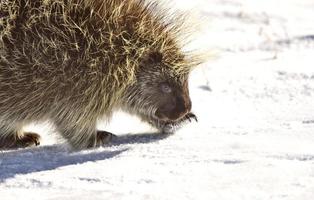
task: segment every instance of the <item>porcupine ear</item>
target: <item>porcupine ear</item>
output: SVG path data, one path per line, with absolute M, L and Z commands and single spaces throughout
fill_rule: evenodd
M 160 52 L 156 51 L 154 52 L 150 52 L 149 57 L 150 61 L 155 62 L 153 63 L 158 63 L 162 62 L 163 56 Z
M 144 63 L 161 63 L 163 59 L 163 57 L 162 53 L 161 53 L 158 51 L 149 51 L 144 57 Z

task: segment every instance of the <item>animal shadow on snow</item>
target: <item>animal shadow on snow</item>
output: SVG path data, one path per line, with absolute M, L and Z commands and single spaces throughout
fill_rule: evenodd
M 173 134 L 169 134 L 151 133 L 144 133 L 140 134 L 128 134 L 116 136 L 113 137 L 112 140 L 108 146 L 113 146 L 129 144 L 139 144 L 152 143 L 161 140 L 165 139 L 172 135 Z
M 109 159 L 119 155 L 124 152 L 128 151 L 131 147 L 127 147 L 128 144 L 143 144 L 155 142 L 169 137 L 169 134 L 163 134 L 145 133 L 143 134 L 131 134 L 116 136 L 113 139 L 111 143 L 103 148 L 97 148 L 94 150 L 89 150 L 74 152 L 70 150 L 65 145 L 59 144 L 48 146 L 41 146 L 32 148 L 20 149 L 5 151 L 0 151 L 0 183 L 5 181 L 7 179 L 12 178 L 16 175 L 22 175 L 37 172 L 52 170 L 61 167 L 72 165 L 83 164 L 83 163 Z

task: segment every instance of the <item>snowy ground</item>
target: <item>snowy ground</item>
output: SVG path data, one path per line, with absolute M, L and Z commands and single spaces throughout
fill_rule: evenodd
M 0 200 L 19 199 L 47 199 L 51 200 L 86 199 L 197 199 L 224 200 L 314 200 L 314 68 L 313 64 L 314 48 L 314 2 L 310 0 L 200 0 L 187 1 L 175 0 L 180 3 L 179 9 L 193 10 L 195 18 L 203 21 L 203 28 L 199 30 L 198 44 L 216 51 L 216 58 L 194 71 L 191 77 L 191 93 L 193 108 L 199 119 L 199 123 L 191 123 L 172 136 L 164 137 L 156 134 L 145 124 L 141 124 L 137 119 L 121 113 L 117 114 L 107 129 L 104 124 L 100 124 L 100 128 L 110 130 L 119 135 L 110 146 L 94 150 L 79 152 L 70 152 L 66 147 L 49 135 L 44 135 L 43 146 L 35 148 L 0 152 Z M 27 127 L 42 132 L 49 132 L 49 127 L 41 125 Z

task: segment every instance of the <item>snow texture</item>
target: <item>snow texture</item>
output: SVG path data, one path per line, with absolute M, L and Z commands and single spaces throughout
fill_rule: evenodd
M 199 119 L 199 123 L 190 123 L 172 136 L 159 135 L 147 125 L 142 123 L 136 118 L 123 113 L 117 113 L 110 124 L 99 123 L 99 128 L 114 132 L 118 135 L 109 146 L 87 151 L 71 152 L 64 143 L 53 136 L 51 127 L 45 124 L 34 124 L 25 128 L 42 133 L 42 146 L 33 148 L 4 151 L 0 151 L 0 200 L 18 199 L 51 200 L 94 199 L 191 199 L 230 200 L 314 200 L 314 68 L 313 64 L 314 48 L 314 2 L 310 0 L 188 0 L 174 0 L 170 1 L 176 8 L 192 12 L 194 20 L 201 21 L 194 46 L 211 49 L 215 56 L 192 73 L 190 80 L 190 86 L 193 109 Z

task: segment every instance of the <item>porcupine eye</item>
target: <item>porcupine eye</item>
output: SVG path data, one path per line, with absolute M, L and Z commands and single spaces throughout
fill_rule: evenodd
M 172 92 L 172 88 L 168 85 L 170 84 L 164 83 L 163 82 L 160 86 L 162 92 L 168 94 Z

